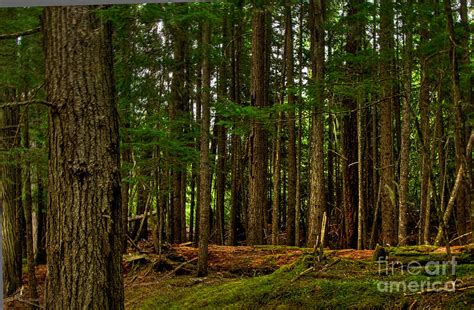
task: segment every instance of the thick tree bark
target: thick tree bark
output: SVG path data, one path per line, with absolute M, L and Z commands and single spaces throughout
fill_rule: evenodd
M 343 193 L 344 215 L 346 246 L 352 248 L 357 247 L 357 230 L 358 226 L 357 221 L 358 199 L 363 200 L 363 197 L 359 197 L 358 190 L 358 171 L 361 164 L 358 160 L 358 139 L 355 139 L 353 135 L 359 131 L 357 126 L 359 109 L 358 108 L 358 94 L 354 94 L 343 99 L 343 104 L 347 114 L 343 118 L 343 130 L 342 134 L 343 154 L 344 158 L 343 165 Z M 349 2 L 348 20 L 350 24 L 345 50 L 351 57 L 355 57 L 359 54 L 362 43 L 362 35 L 364 31 L 364 25 L 360 20 L 359 14 L 363 1 L 357 0 Z M 357 83 L 360 73 L 360 68 L 352 61 L 348 61 L 346 71 L 347 77 L 347 81 L 353 81 Z
M 7 155 L 2 156 L 0 171 L 0 208 L 3 209 L 2 241 L 3 253 L 3 274 L 4 294 L 7 296 L 14 293 L 21 285 L 22 281 L 22 249 L 20 213 L 21 203 L 21 172 L 20 167 L 15 158 L 7 153 L 13 148 L 19 147 L 20 136 L 18 131 L 19 121 L 19 107 L 12 107 L 0 109 L 0 119 L 1 141 L 0 150 Z
M 307 240 L 307 244 L 310 248 L 314 246 L 318 237 L 320 238 L 322 216 L 325 209 L 325 195 L 324 172 L 324 156 L 323 152 L 324 138 L 323 108 L 324 106 L 324 65 L 325 61 L 324 52 L 325 39 L 324 38 L 325 32 L 324 28 L 325 0 L 310 0 L 310 18 L 312 61 L 313 81 L 315 88 L 314 106 L 312 110 L 311 129 L 311 147 L 310 170 L 310 190 Z
M 53 105 L 49 112 L 49 195 L 47 239 L 48 273 L 46 284 L 45 308 L 50 309 L 124 309 L 124 301 L 121 259 L 122 243 L 122 216 L 120 200 L 120 186 L 118 120 L 113 74 L 111 35 L 110 25 L 104 25 L 95 14 L 96 7 L 90 6 L 46 7 L 43 14 L 43 27 L 47 100 Z
M 173 74 L 173 78 L 171 88 L 171 99 L 172 105 L 170 109 L 170 119 L 175 121 L 171 127 L 171 136 L 180 141 L 184 131 L 183 122 L 186 116 L 185 115 L 186 100 L 185 91 L 186 67 L 187 35 L 184 23 L 177 22 L 170 27 L 173 34 L 174 43 L 173 58 L 174 63 Z M 182 193 L 185 189 L 183 186 L 183 174 L 185 170 L 184 166 L 180 161 L 180 153 L 170 154 L 177 159 L 175 164 L 172 169 L 172 196 L 171 217 L 173 230 L 169 240 L 174 243 L 181 243 L 183 227 L 185 225 L 182 221 L 184 207 Z
M 393 156 L 392 121 L 393 89 L 393 78 L 392 74 L 393 54 L 393 4 L 392 0 L 381 0 L 380 50 L 381 56 L 381 94 L 382 98 L 380 106 L 380 165 L 382 186 L 381 191 L 382 196 L 381 203 L 382 226 L 381 239 L 383 243 L 392 245 L 396 244 L 397 237 L 396 230 L 395 203 L 394 199 L 395 195 Z
M 205 21 L 202 26 L 202 48 L 203 52 L 202 65 L 202 108 L 201 131 L 200 176 L 201 191 L 200 190 L 199 245 L 198 276 L 205 276 L 208 272 L 208 251 L 209 235 L 211 194 L 209 150 L 210 111 L 210 80 L 211 76 L 209 60 L 210 46 L 210 26 L 208 21 Z
M 248 214 L 247 243 L 251 245 L 259 244 L 263 244 L 263 237 L 264 213 L 267 207 L 267 178 L 268 152 L 267 131 L 264 124 L 259 121 L 254 119 L 251 124 L 249 164 L 250 162 L 249 181 L 249 203 Z M 253 10 L 252 27 L 252 54 L 251 61 L 252 65 L 251 84 L 251 103 L 253 107 L 261 108 L 268 105 L 267 99 L 266 76 L 265 46 L 266 28 L 265 18 L 266 14 L 262 1 L 256 1 L 260 4 L 254 4 Z

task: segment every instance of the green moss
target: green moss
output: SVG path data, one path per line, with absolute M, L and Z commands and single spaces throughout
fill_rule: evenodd
M 330 263 L 326 260 L 315 268 L 320 272 L 313 272 L 297 277 L 313 263 L 312 255 L 303 254 L 295 263 L 286 265 L 269 275 L 236 279 L 224 279 L 211 276 L 201 282 L 190 276 L 171 279 L 165 283 L 152 295 L 144 300 L 137 309 L 261 309 L 281 309 L 362 308 L 367 309 L 390 308 L 408 308 L 416 298 L 419 304 L 431 302 L 432 294 L 415 294 L 402 288 L 409 282 L 424 283 L 438 281 L 442 283 L 451 280 L 450 274 L 429 275 L 422 265 L 409 274 L 406 270 L 398 269 L 385 275 L 379 273 L 377 263 L 370 261 L 342 260 L 321 272 L 321 267 Z M 445 261 L 444 254 L 434 253 L 424 246 L 420 249 L 406 248 L 402 250 L 391 248 L 391 253 L 396 253 L 398 258 L 408 258 L 418 261 L 436 260 Z M 449 295 L 441 294 L 442 298 L 435 301 L 453 309 L 464 309 L 466 304 L 470 305 L 474 297 L 472 290 Z M 456 275 L 458 279 L 472 279 L 474 272 L 474 264 L 456 265 Z M 388 283 L 396 288 L 397 283 L 401 283 L 401 289 L 382 290 L 384 283 Z M 418 256 L 414 254 L 419 250 Z

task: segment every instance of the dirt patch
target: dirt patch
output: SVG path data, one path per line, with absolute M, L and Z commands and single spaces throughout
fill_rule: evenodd
M 266 273 L 271 272 L 284 265 L 292 263 L 298 259 L 303 254 L 303 250 L 295 248 L 274 247 L 276 248 L 266 247 L 240 246 L 239 247 L 227 246 L 209 245 L 209 268 L 214 271 L 226 271 L 234 273 L 241 273 L 246 274 L 249 270 L 253 273 Z M 189 260 L 198 256 L 198 249 L 190 246 L 182 246 L 178 245 L 173 247 L 173 251 Z

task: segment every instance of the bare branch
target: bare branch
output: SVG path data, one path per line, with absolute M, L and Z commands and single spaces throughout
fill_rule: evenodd
M 32 104 L 40 104 L 45 105 L 49 107 L 53 107 L 55 106 L 51 103 L 43 100 L 26 100 L 28 101 L 9 102 L 4 103 L 0 103 L 0 108 L 12 107 L 29 105 Z
M 36 28 L 31 29 L 21 32 L 12 33 L 8 34 L 1 34 L 0 36 L 0 40 L 13 39 L 23 36 L 24 36 L 37 33 L 40 32 L 40 27 L 36 27 Z

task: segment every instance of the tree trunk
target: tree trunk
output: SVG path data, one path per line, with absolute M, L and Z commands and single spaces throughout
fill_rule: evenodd
M 2 241 L 3 253 L 3 274 L 4 294 L 7 296 L 14 293 L 22 284 L 22 251 L 20 214 L 21 200 L 21 172 L 20 167 L 13 155 L 7 154 L 12 148 L 19 147 L 20 136 L 17 131 L 19 124 L 19 111 L 18 107 L 0 109 L 0 117 L 1 143 L 0 148 L 6 155 L 2 157 L 0 169 L 0 209 L 3 209 Z
M 229 245 L 237 245 L 237 228 L 239 224 L 239 216 L 242 204 L 242 191 L 241 180 L 242 176 L 241 172 L 241 137 L 237 134 L 233 133 L 231 138 L 232 158 L 231 194 L 231 207 L 230 216 L 229 239 Z M 233 22 L 235 22 L 233 37 L 231 44 L 232 48 L 232 69 L 231 98 L 237 105 L 241 105 L 241 63 L 243 42 L 242 35 L 242 23 L 241 19 L 242 9 L 242 3 L 240 0 L 237 5 L 237 13 L 233 14 Z
M 358 132 L 358 115 L 359 111 L 358 106 L 358 94 L 354 94 L 343 99 L 343 104 L 347 114 L 343 118 L 343 129 L 342 136 L 344 161 L 343 162 L 343 194 L 345 233 L 347 239 L 346 247 L 353 248 L 357 247 L 358 236 L 356 230 L 358 226 L 357 221 L 358 199 L 363 201 L 363 197 L 358 197 L 358 186 L 359 182 L 358 177 L 359 166 L 362 167 L 361 162 L 358 162 L 358 150 L 361 146 L 358 145 L 358 139 L 354 139 L 353 135 Z M 350 23 L 349 33 L 345 47 L 346 52 L 355 58 L 360 52 L 362 41 L 362 35 L 364 31 L 364 25 L 359 20 L 358 14 L 363 1 L 357 0 L 349 2 L 348 20 Z M 359 76 L 360 68 L 352 61 L 348 61 L 346 71 L 348 82 L 353 81 L 357 83 Z
M 254 119 L 251 123 L 250 146 L 249 163 L 250 161 L 249 182 L 249 197 L 248 220 L 247 243 L 250 245 L 263 244 L 263 220 L 265 211 L 267 207 L 267 164 L 268 160 L 267 133 L 264 124 L 259 121 Z M 252 49 L 251 66 L 252 70 L 251 79 L 251 102 L 252 106 L 259 108 L 267 106 L 266 69 L 265 36 L 266 38 L 265 8 L 262 1 L 257 1 L 253 8 L 252 27 Z
M 24 194 L 24 204 L 23 202 L 26 230 L 25 228 L 26 234 L 27 262 L 28 268 L 28 279 L 30 298 L 35 299 L 38 297 L 37 288 L 37 283 L 35 273 L 35 265 L 33 245 L 32 209 L 32 202 L 31 179 L 31 166 L 28 158 L 26 159 L 24 177 L 25 177 Z M 23 141 L 25 149 L 29 149 L 30 145 L 29 138 L 29 110 L 27 106 L 23 113 L 24 122 Z
M 173 34 L 174 43 L 173 58 L 173 78 L 171 88 L 171 97 L 170 120 L 174 121 L 171 126 L 171 135 L 174 139 L 181 140 L 184 132 L 184 128 L 183 124 L 185 119 L 186 100 L 185 91 L 186 67 L 187 35 L 184 23 L 177 22 L 170 27 Z M 183 226 L 186 224 L 182 222 L 183 214 L 183 190 L 183 174 L 185 170 L 185 166 L 181 161 L 181 156 L 180 152 L 176 152 L 170 155 L 177 159 L 172 169 L 172 204 L 171 208 L 172 216 L 171 215 L 173 229 L 170 241 L 174 243 L 182 243 Z
M 225 228 L 224 217 L 226 174 L 227 142 L 227 131 L 224 125 L 219 125 L 217 130 L 218 134 L 217 140 L 218 154 L 216 176 L 216 189 L 217 193 L 216 198 L 216 218 L 217 244 L 224 245 L 224 232 Z M 227 63 L 230 61 L 229 51 L 228 18 L 227 14 L 224 14 L 222 28 L 223 52 L 223 61 L 221 62 L 219 76 L 219 96 L 222 102 L 228 98 L 228 79 L 227 75 L 228 67 Z M 222 120 L 220 116 L 218 120 Z
M 392 75 L 393 53 L 393 4 L 392 0 L 381 0 L 381 17 L 380 35 L 381 71 L 381 94 L 382 98 L 380 106 L 380 157 L 382 188 L 381 192 L 382 194 L 381 204 L 382 225 L 381 238 L 382 243 L 392 245 L 396 244 L 397 235 L 396 230 L 395 194 L 393 158 L 392 119 L 393 91 L 393 79 Z
M 296 161 L 296 140 L 295 117 L 295 105 L 294 80 L 293 41 L 292 20 L 292 16 L 291 12 L 292 8 L 291 1 L 287 0 L 285 2 L 285 44 L 286 76 L 287 80 L 286 85 L 288 100 L 289 109 L 287 122 L 288 128 L 288 157 L 287 161 L 288 181 L 288 202 L 287 225 L 287 245 L 295 245 L 295 223 L 296 201 L 296 180 L 297 176 Z
M 202 48 L 203 52 L 202 65 L 202 108 L 201 131 L 200 175 L 200 182 L 201 186 L 200 195 L 199 244 L 198 276 L 205 276 L 208 272 L 208 254 L 210 210 L 211 198 L 210 173 L 209 148 L 210 114 L 210 81 L 211 75 L 209 62 L 210 44 L 210 26 L 208 21 L 205 21 L 202 26 Z
M 419 105 L 421 133 L 422 141 L 421 140 L 422 150 L 421 175 L 420 219 L 420 238 L 419 243 L 429 244 L 429 224 L 430 210 L 428 209 L 429 203 L 429 194 L 430 164 L 430 151 L 429 110 L 430 94 L 429 69 L 428 60 L 426 55 L 422 55 L 420 62 L 421 79 Z M 429 36 L 428 29 L 422 28 L 420 33 L 421 43 L 426 45 L 429 41 Z M 424 21 L 428 22 L 425 17 Z
M 314 106 L 312 110 L 311 129 L 311 147 L 310 170 L 310 188 L 309 209 L 307 246 L 312 247 L 315 245 L 317 239 L 320 234 L 321 228 L 322 215 L 325 209 L 325 195 L 324 172 L 324 156 L 323 152 L 324 138 L 323 108 L 324 106 L 324 68 L 325 60 L 324 56 L 325 34 L 324 26 L 325 4 L 325 0 L 310 0 L 310 25 L 311 32 L 312 70 L 314 74 L 315 93 Z
M 49 112 L 49 196 L 47 238 L 48 274 L 46 285 L 45 308 L 50 309 L 124 309 L 124 301 L 121 259 L 122 243 L 122 216 L 120 200 L 120 186 L 118 120 L 113 74 L 111 35 L 111 26 L 103 24 L 94 12 L 99 7 L 87 6 L 70 6 L 66 7 L 48 7 L 43 10 L 43 26 L 47 100 L 53 105 Z
M 407 245 L 408 205 L 408 191 L 409 169 L 410 130 L 411 96 L 412 74 L 412 52 L 413 48 L 412 25 L 412 0 L 407 0 L 407 15 L 403 18 L 405 36 L 403 77 L 404 93 L 402 104 L 403 115 L 401 133 L 400 167 L 399 209 L 398 245 Z
M 46 264 L 46 210 L 45 195 L 43 181 L 42 177 L 37 168 L 35 173 L 36 177 L 36 182 L 37 186 L 36 191 L 36 196 L 34 200 L 36 204 L 34 210 L 36 210 L 36 231 L 35 250 L 36 248 L 35 257 L 35 264 Z
M 272 245 L 278 245 L 279 226 L 280 220 L 279 216 L 280 214 L 279 209 L 280 205 L 280 201 L 281 165 L 281 124 L 282 118 L 279 112 L 278 114 L 277 121 L 277 126 L 275 142 L 274 151 L 273 174 L 273 190 L 272 213 Z

